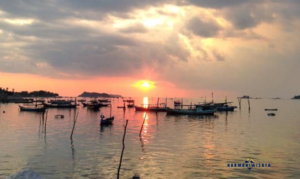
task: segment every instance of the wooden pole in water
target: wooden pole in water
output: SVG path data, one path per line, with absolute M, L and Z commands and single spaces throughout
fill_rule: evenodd
M 123 137 L 122 144 L 123 145 L 120 159 L 118 170 L 117 177 L 117 179 L 119 179 L 119 175 L 121 167 L 123 155 L 125 147 L 125 141 L 126 131 L 128 123 L 128 120 L 126 120 L 126 123 L 124 127 L 124 133 Z
M 250 101 L 248 97 L 248 106 L 250 108 L 248 108 L 250 112 L 251 107 L 250 106 Z
M 71 140 L 73 140 L 73 137 L 72 139 L 74 131 L 77 120 L 79 112 L 75 113 L 76 111 L 75 109 L 74 114 L 75 112 L 74 117 L 73 126 L 72 131 L 70 137 Z
M 145 114 L 144 118 L 140 131 L 139 135 L 141 138 L 141 135 L 143 128 L 146 117 L 147 114 Z
M 242 98 L 238 97 L 239 108 L 241 109 L 241 99 Z

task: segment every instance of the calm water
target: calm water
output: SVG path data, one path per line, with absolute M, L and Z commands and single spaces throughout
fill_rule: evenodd
M 42 123 L 40 114 L 24 112 L 19 112 L 17 104 L 0 104 L 0 179 L 26 168 L 33 169 L 46 179 L 75 178 L 116 178 L 117 169 L 122 146 L 121 143 L 125 119 L 129 119 L 126 140 L 126 144 L 121 173 L 121 178 L 130 178 L 136 173 L 144 179 L 148 179 L 222 178 L 300 178 L 300 100 L 251 100 L 251 111 L 248 113 L 248 105 L 246 100 L 242 101 L 242 109 L 235 112 L 223 113 L 218 112 L 213 116 L 168 116 L 164 113 L 149 113 L 145 122 L 141 140 L 138 135 L 143 121 L 144 113 L 128 108 L 124 114 L 122 109 L 117 109 L 117 105 L 123 103 L 115 99 L 113 103 L 113 113 L 116 117 L 113 127 L 99 128 L 99 117 L 101 113 L 109 117 L 109 108 L 101 108 L 101 112 L 94 112 L 78 106 L 79 115 L 72 143 L 69 138 L 73 123 L 74 110 L 56 109 L 49 109 L 46 126 Z M 227 163 L 243 163 L 248 157 L 259 163 L 272 163 L 272 168 L 253 168 L 250 172 L 245 168 L 227 168 Z M 265 108 L 279 108 L 274 117 L 268 117 Z M 53 117 L 57 114 L 65 114 L 65 119 L 57 119 Z M 143 99 L 136 99 L 142 103 Z M 6 113 L 2 113 L 5 109 Z

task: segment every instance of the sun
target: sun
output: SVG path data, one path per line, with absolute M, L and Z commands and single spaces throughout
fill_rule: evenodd
M 146 80 L 141 80 L 137 82 L 132 86 L 139 88 L 143 90 L 149 90 L 155 88 L 155 82 Z
M 149 82 L 148 81 L 144 81 L 144 82 L 141 86 L 144 88 L 149 88 L 150 86 Z

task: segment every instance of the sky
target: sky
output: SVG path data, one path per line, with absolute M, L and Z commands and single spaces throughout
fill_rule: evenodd
M 18 91 L 48 90 L 64 96 L 76 96 L 84 91 L 95 92 L 103 92 L 128 96 L 164 96 L 193 97 L 210 96 L 212 91 L 217 97 L 249 95 L 255 97 L 277 97 L 288 98 L 300 94 L 299 71 L 300 63 L 300 0 L 294 0 L 148 0 L 47 0 L 0 0 L 0 86 Z M 144 88 L 138 85 L 144 81 L 148 81 L 152 88 Z

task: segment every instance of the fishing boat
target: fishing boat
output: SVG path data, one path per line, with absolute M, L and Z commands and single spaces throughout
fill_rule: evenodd
M 167 100 L 166 103 L 159 103 L 159 99 L 158 97 L 157 104 L 143 104 L 140 106 L 135 106 L 135 110 L 138 111 L 143 111 L 158 112 L 167 112 Z
M 76 108 L 78 106 L 76 102 L 76 99 L 75 101 L 69 100 L 49 100 L 49 102 L 43 104 L 47 107 L 50 108 Z M 73 103 L 74 102 L 76 103 Z
M 24 106 L 19 105 L 20 112 L 21 111 L 36 112 L 45 112 L 47 108 L 46 106 L 42 105 L 22 105 Z
M 122 101 L 128 103 L 127 106 L 128 108 L 132 108 L 135 107 L 135 101 L 131 99 L 126 99 L 128 100 L 124 100 Z
M 108 99 L 99 99 L 97 100 L 101 103 L 109 103 L 112 102 Z
M 207 110 L 200 107 L 195 107 L 197 108 L 181 109 L 174 109 L 168 108 L 167 111 L 167 115 L 212 115 L 218 110 L 214 109 L 207 109 Z
M 101 115 L 101 119 L 100 124 L 101 126 L 106 125 L 112 125 L 114 120 L 114 116 L 107 118 L 104 117 L 106 116 Z
M 217 103 L 211 102 L 209 103 L 199 104 L 195 104 L 196 108 L 198 107 L 209 110 L 210 108 L 210 110 L 215 109 L 218 111 L 234 111 L 235 108 L 237 108 L 237 106 L 232 106 L 232 102 Z
M 149 104 L 148 106 L 135 106 L 135 110 L 138 111 L 143 111 L 158 112 L 167 112 L 167 107 L 164 106 L 164 107 L 159 106 L 155 105 L 153 105 L 153 106 Z
M 67 104 L 69 103 L 65 104 L 61 103 L 63 104 L 57 104 L 45 103 L 44 105 L 49 108 L 75 108 L 79 105 L 75 104 Z
M 110 105 L 110 117 L 109 118 L 105 118 L 105 116 L 101 114 L 100 119 L 101 117 L 100 124 L 101 126 L 106 125 L 112 125 L 114 120 L 114 116 L 111 116 L 111 111 L 112 109 Z
M 265 109 L 265 111 L 277 111 L 279 109 Z
M 97 105 L 98 103 L 98 101 L 96 100 L 91 100 L 87 102 L 85 101 L 81 101 L 81 102 L 83 106 L 84 107 Z

